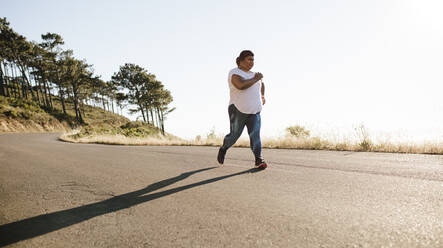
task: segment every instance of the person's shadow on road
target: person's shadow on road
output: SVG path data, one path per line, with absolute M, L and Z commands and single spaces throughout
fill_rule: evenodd
M 0 246 L 6 246 L 24 240 L 42 235 L 85 221 L 94 217 L 117 211 L 166 196 L 188 189 L 218 181 L 228 178 L 248 173 L 253 173 L 259 171 L 259 169 L 251 169 L 228 175 L 213 178 L 187 185 L 167 190 L 146 195 L 146 194 L 168 186 L 177 182 L 185 179 L 193 174 L 212 169 L 218 167 L 210 167 L 184 173 L 178 176 L 160 181 L 152 184 L 142 189 L 113 197 L 109 199 L 102 201 L 74 208 L 41 215 L 18 221 L 0 226 Z

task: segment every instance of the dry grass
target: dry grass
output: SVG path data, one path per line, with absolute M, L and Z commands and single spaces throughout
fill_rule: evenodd
M 76 143 L 91 143 L 100 144 L 123 145 L 191 145 L 186 143 L 187 141 L 175 138 L 161 137 L 147 137 L 143 138 L 139 137 L 130 137 L 119 134 L 111 135 L 113 134 L 99 134 L 87 136 L 77 137 L 76 135 L 80 130 L 76 130 L 70 133 L 66 133 L 59 137 L 59 139 L 64 141 Z
M 269 139 L 265 139 L 263 142 L 263 147 L 272 148 L 300 149 L 319 150 L 351 151 L 383 152 L 396 153 L 405 153 L 428 154 L 443 154 L 443 142 L 402 142 L 394 143 L 387 141 L 376 143 L 364 143 L 357 141 L 340 141 L 342 142 L 328 140 L 315 137 L 311 138 L 301 139 L 289 137 L 283 137 L 285 138 Z
M 196 140 L 187 140 L 183 139 L 173 136 L 163 136 L 141 137 L 130 137 L 118 134 L 114 135 L 110 134 L 97 134 L 86 136 L 82 136 L 80 137 L 76 135 L 81 131 L 79 130 L 74 130 L 74 131 L 66 133 L 60 136 L 59 139 L 65 141 L 75 143 L 92 143 L 99 144 L 122 145 L 142 145 L 165 146 L 219 146 L 222 144 L 223 138 L 218 137 Z M 236 147 L 249 147 L 249 141 L 241 139 L 237 142 Z
M 262 140 L 262 148 L 291 149 L 324 150 L 347 151 L 359 151 L 378 152 L 401 153 L 434 154 L 443 154 L 443 142 L 406 142 L 392 143 L 387 141 L 376 143 L 369 142 L 368 145 L 358 141 L 335 141 L 317 137 L 301 138 L 287 136 L 278 138 L 266 138 Z M 73 132 L 64 134 L 59 138 L 62 140 L 77 143 L 91 143 L 102 144 L 125 145 L 143 145 L 166 146 L 221 146 L 224 137 L 216 136 L 205 138 L 199 137 L 193 140 L 187 140 L 172 136 L 168 137 L 156 136 L 158 137 L 147 137 L 143 138 L 137 137 L 129 137 L 122 135 L 95 135 L 80 137 L 75 137 L 78 130 Z M 249 147 L 249 139 L 239 139 L 234 147 Z

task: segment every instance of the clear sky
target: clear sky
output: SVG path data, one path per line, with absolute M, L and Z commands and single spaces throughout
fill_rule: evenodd
M 1 0 L 0 16 L 7 17 L 14 29 L 31 40 L 40 41 L 40 35 L 47 32 L 59 33 L 65 39 L 65 48 L 74 50 L 76 57 L 85 59 L 94 66 L 96 74 L 107 80 L 125 63 L 135 63 L 155 74 L 173 94 L 174 102 L 170 105 L 177 108 L 166 122 L 166 131 L 185 138 L 193 138 L 197 135 L 206 135 L 213 127 L 218 135 L 226 134 L 229 130 L 227 107 L 229 97 L 227 74 L 235 65 L 235 59 L 241 50 L 250 48 L 255 54 L 255 66 L 252 70 L 263 72 L 267 102 L 262 113 L 262 137 L 276 137 L 284 135 L 284 129 L 291 125 L 300 124 L 322 135 L 350 135 L 359 124 L 364 124 L 371 133 L 422 139 L 443 140 L 443 104 L 442 100 L 443 66 L 443 2 L 438 0 L 375 0 L 251 1 L 207 1 L 201 0 L 173 1 L 169 0 L 157 1 L 45 1 Z

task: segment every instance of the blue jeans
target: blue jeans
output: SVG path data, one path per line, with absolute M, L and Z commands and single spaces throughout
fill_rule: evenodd
M 261 120 L 260 113 L 254 114 L 245 114 L 241 112 L 236 108 L 234 104 L 231 104 L 228 109 L 229 116 L 230 122 L 230 133 L 225 136 L 223 144 L 222 149 L 226 150 L 232 146 L 238 140 L 242 133 L 245 125 L 246 125 L 250 139 L 250 146 L 253 152 L 256 159 L 261 158 L 261 152 L 262 148 L 260 136 Z

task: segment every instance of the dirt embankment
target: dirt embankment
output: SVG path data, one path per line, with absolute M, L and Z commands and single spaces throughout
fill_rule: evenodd
M 0 133 L 16 133 L 39 132 L 67 132 L 71 130 L 71 127 L 65 122 L 60 123 L 57 119 L 53 119 L 46 122 L 36 122 L 32 120 L 22 120 L 11 118 L 0 118 Z

